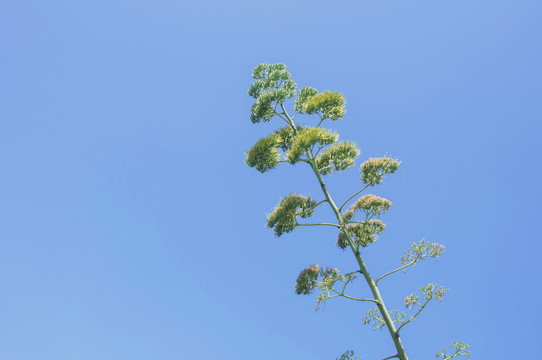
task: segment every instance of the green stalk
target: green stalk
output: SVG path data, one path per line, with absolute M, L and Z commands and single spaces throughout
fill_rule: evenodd
M 407 356 L 400 338 L 399 334 L 396 329 L 393 321 L 387 310 L 376 284 L 372 278 L 362 258 L 360 253 L 356 247 L 352 238 L 348 231 L 345 231 L 350 248 L 354 254 L 360 268 L 360 270 L 370 288 L 379 310 L 392 338 L 397 351 L 397 357 L 401 360 L 408 360 L 408 356 Z M 314 157 L 310 151 L 307 151 L 308 162 L 317 178 L 326 199 L 335 214 L 341 228 L 345 225 L 340 210 L 334 202 L 317 168 Z M 297 133 L 293 120 L 287 112 L 282 103 L 280 104 L 284 114 L 287 118 L 286 122 L 292 127 L 295 133 Z
M 361 272 L 370 288 L 374 298 L 377 302 L 379 310 L 392 338 L 398 354 L 399 359 L 404 360 L 408 360 L 408 356 L 407 356 L 400 338 L 399 334 L 396 329 L 392 319 L 387 310 L 387 309 L 376 284 L 372 278 L 366 266 L 349 233 L 345 231 L 349 245 L 357 260 Z M 344 224 L 341 213 L 332 199 L 322 178 L 317 168 L 313 158 L 309 157 L 309 163 L 318 180 L 327 201 L 333 210 L 340 225 L 343 226 Z

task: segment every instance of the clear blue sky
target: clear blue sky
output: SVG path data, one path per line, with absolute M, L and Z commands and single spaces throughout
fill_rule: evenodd
M 378 242 L 365 251 L 366 262 L 375 275 L 397 267 L 401 253 L 413 242 L 423 238 L 447 246 L 440 261 L 425 261 L 412 270 L 383 282 L 381 290 L 390 308 L 401 309 L 404 297 L 429 281 L 450 288 L 442 303 L 432 303 L 420 319 L 403 329 L 404 344 L 411 359 L 431 359 L 440 348 L 459 338 L 472 345 L 473 359 L 531 359 L 539 354 L 539 309 L 541 295 L 541 195 L 542 3 L 538 1 L 441 0 L 421 1 L 206 1 L 142 0 L 44 1 L 4 0 L 0 4 L 0 358 L 8 360 L 114 359 L 329 360 L 352 348 L 365 360 L 378 359 L 394 354 L 389 335 L 361 324 L 367 305 L 338 300 L 329 302 L 324 312 L 314 312 L 314 297 L 294 295 L 293 288 L 298 272 L 313 262 L 353 271 L 353 257 L 335 248 L 335 232 L 303 228 L 278 239 L 265 226 L 265 215 L 290 191 L 322 198 L 314 178 L 304 166 L 280 168 L 263 175 L 243 164 L 245 150 L 279 124 L 252 125 L 249 121 L 251 69 L 260 62 L 285 62 L 299 85 L 344 92 L 347 100 L 347 117 L 332 124 L 344 139 L 355 141 L 363 151 L 360 160 L 389 153 L 403 161 L 400 170 L 372 192 L 395 203 L 383 219 L 389 226 Z M 343 198 L 360 187 L 358 166 L 326 180 L 334 197 Z M 360 280 L 353 285 L 361 295 L 369 292 Z

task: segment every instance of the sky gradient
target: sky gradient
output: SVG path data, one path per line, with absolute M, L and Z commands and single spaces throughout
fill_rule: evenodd
M 428 359 L 454 339 L 470 343 L 474 359 L 533 358 L 538 351 L 538 313 L 541 295 L 541 192 L 542 3 L 538 1 L 295 1 L 291 2 L 134 0 L 50 1 L 3 0 L 0 4 L 0 247 L 0 358 L 8 360 L 115 359 L 262 359 L 332 360 L 351 348 L 365 360 L 380 359 L 395 354 L 388 334 L 361 324 L 368 306 L 333 298 L 322 312 L 314 312 L 315 296 L 295 296 L 293 289 L 298 272 L 313 263 L 348 271 L 354 270 L 354 257 L 335 246 L 336 234 L 332 229 L 301 228 L 278 239 L 265 226 L 266 216 L 283 196 L 293 191 L 323 199 L 316 180 L 307 167 L 284 165 L 264 175 L 244 165 L 244 154 L 257 140 L 282 125 L 277 121 L 253 126 L 249 120 L 251 69 L 261 62 L 284 62 L 298 85 L 343 92 L 347 101 L 346 118 L 326 125 L 360 146 L 362 154 L 354 168 L 325 178 L 333 197 L 342 200 L 360 188 L 359 164 L 370 157 L 390 155 L 403 161 L 400 170 L 369 192 L 390 199 L 394 205 L 382 219 L 388 226 L 378 241 L 362 253 L 375 277 L 400 265 L 399 258 L 411 243 L 424 239 L 447 246 L 440 260 L 427 260 L 382 282 L 381 292 L 389 308 L 402 310 L 403 298 L 430 281 L 450 288 L 442 303 L 431 303 L 421 316 L 402 330 L 403 342 L 411 360 Z M 368 289 L 361 279 L 353 284 L 354 293 L 367 296 Z M 322 209 L 317 216 L 330 220 L 332 212 Z

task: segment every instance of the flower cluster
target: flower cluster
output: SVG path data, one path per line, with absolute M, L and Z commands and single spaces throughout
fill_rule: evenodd
M 345 98 L 341 93 L 328 91 L 324 91 L 324 92 L 311 96 L 304 102 L 303 111 L 308 114 L 320 113 L 323 119 L 337 120 L 343 117 L 345 113 Z
M 350 209 L 349 209 L 345 211 L 342 216 L 344 223 L 345 223 L 347 224 L 351 222 L 355 214 L 355 211 Z
M 386 326 L 385 320 L 383 318 L 377 306 L 367 312 L 367 316 L 363 318 L 364 325 L 370 324 L 372 322 L 374 330 L 380 330 Z M 388 313 L 390 315 L 392 322 L 397 323 L 404 323 L 407 315 L 403 312 L 396 310 L 389 310 Z
M 316 158 L 316 165 L 321 175 L 326 175 L 331 173 L 334 171 L 342 171 L 354 165 L 354 161 L 360 154 L 360 152 L 356 145 L 352 142 L 347 141 L 333 145 Z
M 313 291 L 317 284 L 317 279 L 320 269 L 319 265 L 314 264 L 301 271 L 297 279 L 295 287 L 295 293 L 301 295 L 301 294 L 305 295 L 309 294 Z
M 444 246 L 437 243 L 430 243 L 423 239 L 418 243 L 413 243 L 406 253 L 401 257 L 401 261 L 404 265 L 408 263 L 415 263 L 421 260 L 426 257 L 431 257 L 438 258 L 443 252 L 445 248 Z
M 268 217 L 267 222 L 267 226 L 274 229 L 275 234 L 280 237 L 284 233 L 290 233 L 297 225 L 297 216 L 301 216 L 303 218 L 311 217 L 317 202 L 308 197 L 296 194 L 290 194 L 283 199 L 275 209 Z
M 358 223 L 346 225 L 345 230 L 341 230 L 338 236 L 337 246 L 343 249 L 348 248 L 347 232 L 351 235 L 355 243 L 359 246 L 366 247 L 377 240 L 377 235 L 383 232 L 385 228 L 385 224 L 378 220 L 369 220 L 362 223 Z
M 363 358 L 359 357 L 355 356 L 355 355 L 354 351 L 350 350 L 351 351 L 347 351 L 344 353 L 338 358 L 335 359 L 337 360 L 360 360 Z
M 281 159 L 281 155 L 277 148 L 281 145 L 281 137 L 277 133 L 273 133 L 268 136 L 260 139 L 247 153 L 245 162 L 248 166 L 253 167 L 262 173 L 270 170 L 277 166 L 277 165 Z
M 455 352 L 451 354 L 448 353 L 446 347 L 443 347 L 441 351 L 435 355 L 438 359 L 439 357 L 443 360 L 448 360 L 453 358 L 457 356 L 467 356 L 467 360 L 468 360 L 469 355 L 471 354 L 469 350 L 466 350 L 470 348 L 471 347 L 467 344 L 460 341 L 456 341 L 452 342 L 452 344 L 455 349 Z
M 286 153 L 290 149 L 296 133 L 291 126 L 286 126 L 274 131 L 273 134 L 275 134 L 280 137 L 281 140 L 278 146 L 282 151 Z M 304 128 L 301 126 L 297 126 L 296 131 L 300 132 Z
M 302 113 L 305 105 L 309 97 L 311 97 L 317 94 L 318 92 L 317 90 L 311 87 L 303 87 L 299 92 L 298 96 L 294 102 L 294 110 Z
M 412 309 L 414 306 L 418 306 L 422 308 L 431 300 L 434 299 L 441 303 L 444 293 L 448 291 L 448 290 L 441 286 L 439 287 L 432 283 L 422 286 L 419 290 L 421 294 L 422 300 L 426 303 L 422 304 L 419 302 L 420 298 L 417 294 L 413 293 L 405 298 L 404 304 L 408 309 Z
M 262 63 L 253 69 L 252 77 L 256 80 L 247 91 L 249 95 L 256 99 L 256 102 L 252 105 L 250 118 L 253 123 L 265 122 L 270 121 L 275 114 L 273 103 L 282 103 L 285 99 L 294 97 L 296 93 L 297 84 L 293 81 L 289 79 L 291 75 L 286 69 L 285 65 L 281 63 L 277 64 L 270 64 Z
M 441 286 L 439 288 L 436 284 L 430 283 L 420 288 L 420 291 L 422 295 L 424 300 L 429 301 L 427 300 L 435 299 L 441 303 L 444 293 L 448 291 L 448 290 Z
M 338 135 L 322 128 L 310 127 L 305 127 L 299 130 L 296 137 L 293 140 L 291 147 L 287 154 L 289 163 L 294 164 L 301 160 L 301 156 L 314 145 L 319 144 L 323 146 L 332 144 L 338 140 Z
M 366 184 L 373 186 L 382 183 L 384 175 L 394 173 L 399 168 L 400 162 L 394 159 L 387 157 L 381 158 L 373 158 L 366 161 L 361 165 L 361 181 Z
M 350 210 L 363 210 L 366 214 L 370 214 L 374 215 L 379 216 L 383 213 L 391 208 L 391 202 L 388 200 L 371 194 L 367 194 L 358 199 L 350 208 Z
M 329 267 L 324 268 L 326 269 L 321 269 L 319 274 L 322 280 L 315 285 L 320 288 L 320 293 L 317 297 L 316 305 L 315 310 L 318 310 L 322 305 L 322 310 L 324 310 L 327 301 L 330 297 L 330 291 L 337 291 L 333 289 L 333 287 L 337 281 L 343 281 L 345 286 L 356 276 L 348 277 L 341 275 L 338 269 Z

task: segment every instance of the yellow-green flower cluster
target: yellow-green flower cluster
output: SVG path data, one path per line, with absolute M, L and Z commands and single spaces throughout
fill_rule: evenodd
M 338 134 L 334 133 L 322 128 L 310 127 L 304 127 L 298 131 L 297 135 L 293 141 L 290 149 L 287 154 L 288 160 L 291 164 L 295 164 L 296 162 L 300 161 L 301 157 L 308 149 L 317 144 L 319 144 L 323 146 L 333 144 L 338 138 Z
M 355 160 L 361 153 L 354 143 L 346 141 L 333 145 L 327 149 L 320 155 L 316 158 L 316 164 L 320 174 L 325 175 L 332 173 L 334 171 L 342 171 L 354 165 Z
M 284 233 L 290 233 L 297 225 L 297 216 L 304 218 L 312 216 L 316 202 L 309 197 L 296 194 L 290 194 L 283 199 L 275 209 L 268 217 L 267 222 L 267 226 L 274 229 L 275 234 L 279 237 Z
M 301 295 L 301 294 L 305 295 L 309 294 L 313 291 L 317 284 L 317 279 L 320 269 L 317 264 L 314 264 L 301 271 L 297 279 L 295 287 L 295 293 Z
M 337 246 L 343 249 L 348 248 L 348 243 L 347 236 L 345 231 L 349 233 L 356 244 L 363 247 L 367 247 L 369 244 L 374 243 L 377 239 L 377 235 L 383 232 L 385 228 L 385 224 L 378 220 L 369 220 L 362 223 L 358 223 L 346 225 L 345 229 L 341 230 L 338 236 Z
M 245 161 L 248 166 L 255 168 L 262 173 L 263 173 L 275 167 L 281 159 L 281 155 L 277 148 L 280 146 L 282 140 L 279 134 L 273 133 L 268 136 L 263 138 L 262 138 L 247 152 Z
M 366 161 L 361 165 L 361 181 L 366 184 L 373 186 L 382 183 L 384 175 L 394 173 L 399 168 L 400 162 L 394 159 L 387 157 L 380 158 L 373 158 Z
M 320 113 L 323 119 L 329 119 L 336 120 L 342 118 L 345 113 L 345 99 L 343 95 L 338 92 L 324 91 L 324 92 L 308 97 L 306 101 L 304 102 L 303 111 L 308 114 Z
M 297 126 L 295 131 L 291 126 L 286 126 L 275 131 L 266 137 L 259 140 L 246 154 L 246 162 L 249 166 L 254 168 L 263 173 L 275 167 L 283 158 L 279 149 L 283 151 L 285 157 L 290 163 L 294 164 L 300 160 L 302 155 L 310 148 L 316 144 L 327 145 L 335 141 L 338 137 L 338 135 L 321 128 L 316 128 Z M 347 151 L 340 148 L 334 153 L 339 153 L 334 159 L 344 156 L 341 152 Z M 342 164 L 337 160 L 338 166 L 346 166 L 346 164 Z
M 274 131 L 273 133 L 278 135 L 279 136 L 281 140 L 279 145 L 278 146 L 285 153 L 290 150 L 293 141 L 295 137 L 295 133 L 292 127 L 290 126 L 286 126 Z M 296 128 L 298 132 L 302 131 L 303 127 L 301 126 L 297 126 Z
M 373 214 L 379 216 L 384 212 L 391 208 L 391 203 L 389 200 L 373 195 L 370 194 L 362 196 L 349 208 L 354 211 L 357 210 L 362 210 L 368 214 Z

